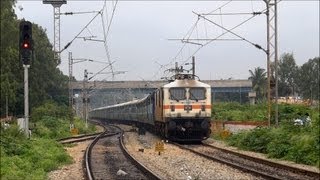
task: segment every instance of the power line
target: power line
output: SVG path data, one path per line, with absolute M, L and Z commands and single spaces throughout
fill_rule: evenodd
M 119 2 L 117 0 L 115 4 L 113 7 L 112 15 L 110 21 L 111 22 L 106 24 L 108 24 L 107 31 L 106 30 L 106 26 L 105 21 L 102 13 L 101 16 L 101 17 L 103 29 L 104 42 L 104 46 L 106 53 L 108 61 L 110 65 L 110 67 L 112 74 L 112 78 L 114 81 L 114 76 L 115 76 L 112 64 L 111 65 L 111 61 L 109 49 L 107 42 L 107 38 L 109 33 L 112 22 L 115 12 L 117 3 Z M 106 2 L 105 0 L 104 5 L 102 10 L 106 9 L 106 12 L 107 20 L 108 22 L 107 10 L 106 6 Z
M 191 36 L 198 23 L 200 18 L 198 17 L 197 21 L 194 24 L 183 38 L 183 40 L 187 40 L 188 42 L 188 40 Z M 174 57 L 169 63 L 170 64 L 172 64 L 177 58 L 180 54 L 182 55 L 181 53 L 185 47 L 187 43 L 183 43 L 182 47 L 180 48 L 178 52 Z M 231 0 L 223 4 L 214 10 L 208 13 L 213 13 L 218 10 L 224 7 L 233 1 L 234 0 Z M 195 43 L 195 44 L 200 45 L 199 43 Z M 200 46 L 203 47 L 203 45 Z M 191 56 L 188 58 L 189 59 Z
M 219 16 L 224 15 L 256 15 L 254 14 L 259 15 L 263 13 L 261 12 L 241 12 L 237 13 L 202 13 L 199 15 L 203 15 L 207 16 L 212 15 L 212 16 L 217 15 L 221 15 Z
M 60 53 L 69 47 L 76 38 L 78 38 L 79 35 L 88 27 L 99 14 L 101 14 L 101 11 L 99 11 L 87 24 L 73 39 L 68 43 L 67 42 L 67 46 L 66 44 L 65 46 L 60 52 Z
M 110 27 L 112 23 L 116 8 L 118 1 L 119 0 L 116 0 L 115 5 L 113 7 L 112 15 L 110 19 L 110 23 L 109 23 L 107 31 L 107 36 L 108 36 L 110 28 Z
M 222 26 L 207 18 L 206 17 L 194 12 L 193 13 L 204 19 L 217 26 L 230 33 L 249 43 L 256 47 L 257 48 L 262 50 L 267 53 L 267 51 L 260 46 L 261 45 L 256 44 L 241 36 L 235 33 L 230 30 L 229 30 Z M 256 15 L 255 13 L 254 16 Z
M 209 14 L 214 12 L 224 7 L 233 1 L 231 0 L 227 2 L 214 10 L 209 13 Z
M 98 13 L 100 12 L 98 11 L 85 11 L 83 12 L 69 12 L 59 13 L 59 15 L 68 15 L 83 14 Z
M 184 63 L 186 62 L 193 56 L 202 48 L 209 44 L 217 39 L 218 39 L 224 35 L 228 33 L 228 31 L 227 31 L 223 33 L 214 38 L 206 43 L 202 46 L 195 50 L 195 52 L 184 61 L 182 62 Z M 255 17 L 257 15 L 253 15 L 247 19 L 243 21 L 237 25 L 227 30 L 231 31 L 235 29 L 244 24 Z M 266 11 L 266 9 L 262 11 L 262 12 Z

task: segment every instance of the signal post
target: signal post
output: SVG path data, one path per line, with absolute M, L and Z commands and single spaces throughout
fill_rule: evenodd
M 24 69 L 24 128 L 26 136 L 28 137 L 30 136 L 29 131 L 29 102 L 28 75 L 28 68 L 30 67 L 30 63 L 32 55 L 33 44 L 32 39 L 32 24 L 28 21 L 21 21 L 19 30 L 20 30 L 19 46 L 20 60 L 22 61 Z

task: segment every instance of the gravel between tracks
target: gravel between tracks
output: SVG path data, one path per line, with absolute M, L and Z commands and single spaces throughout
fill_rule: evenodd
M 77 143 L 72 147 L 65 147 L 65 148 L 68 153 L 73 159 L 74 163 L 69 165 L 64 166 L 57 170 L 53 171 L 51 171 L 48 175 L 48 179 L 51 180 L 80 180 L 85 179 L 84 176 L 82 164 L 85 150 L 89 144 L 90 144 L 91 140 L 90 141 L 86 141 Z
M 228 166 L 217 163 L 198 156 L 185 150 L 181 150 L 181 149 L 173 145 L 165 143 L 165 151 L 159 156 L 154 148 L 156 142 L 160 141 L 159 138 L 147 132 L 147 134 L 143 136 L 138 136 L 137 132 L 126 132 L 124 141 L 127 148 L 132 155 L 139 161 L 146 166 L 151 170 L 158 174 L 163 176 L 162 180 L 163 179 L 184 179 L 188 180 L 195 179 L 239 179 L 259 179 L 259 178 L 243 172 L 233 169 Z M 144 152 L 139 151 L 139 149 L 144 149 Z
M 77 143 L 75 143 L 75 146 L 69 147 L 65 147 L 65 149 L 68 153 L 73 159 L 73 163 L 62 167 L 57 170 L 49 172 L 48 174 L 48 179 L 51 180 L 83 180 L 85 176 L 83 172 L 83 169 L 82 165 L 83 161 L 84 153 L 87 147 L 91 142 L 92 140 Z M 97 125 L 96 128 L 96 132 L 102 132 L 104 131 L 103 127 Z
M 210 139 L 207 140 L 203 142 L 209 144 L 226 149 L 237 152 L 254 157 L 260 158 L 263 159 L 267 159 L 267 160 L 282 164 L 287 165 L 294 167 L 312 171 L 317 172 L 319 173 L 320 171 L 317 167 L 301 164 L 298 164 L 291 161 L 288 161 L 276 159 L 269 159 L 265 154 L 248 151 L 240 150 L 238 148 L 231 146 L 227 146 L 224 142 L 216 140 Z

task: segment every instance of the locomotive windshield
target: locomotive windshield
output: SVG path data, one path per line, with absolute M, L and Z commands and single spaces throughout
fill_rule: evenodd
M 170 99 L 180 101 L 178 100 L 182 100 L 186 99 L 186 89 L 184 88 L 170 88 L 169 93 L 170 91 Z
M 204 100 L 205 98 L 205 88 L 191 88 L 189 89 L 190 99 L 193 100 Z

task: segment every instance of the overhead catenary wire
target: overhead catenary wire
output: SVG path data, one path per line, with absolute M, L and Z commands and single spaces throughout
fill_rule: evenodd
M 113 4 L 113 6 L 112 15 L 110 21 L 108 21 L 108 17 L 106 12 L 107 22 L 110 22 L 108 23 L 107 24 L 107 31 L 106 29 L 106 25 L 104 18 L 102 13 L 101 15 L 102 25 L 103 29 L 104 43 L 104 47 L 106 52 L 107 58 L 109 63 L 111 63 L 111 59 L 109 49 L 107 38 L 109 33 L 112 22 L 115 12 L 117 3 L 119 2 L 117 0 L 114 6 Z M 114 80 L 114 76 L 115 76 L 113 67 L 111 64 L 110 69 L 112 73 L 112 80 Z M 107 13 L 106 2 L 105 0 L 103 7 L 102 11 L 103 9 L 104 11 L 105 8 Z
M 67 43 L 67 45 L 65 45 L 65 46 L 60 52 L 60 53 L 69 47 L 75 39 L 77 39 L 80 34 L 88 27 L 99 14 L 101 14 L 101 11 L 97 11 L 99 12 L 87 23 L 87 25 L 83 28 L 82 29 L 72 40 Z
M 116 0 L 116 1 L 113 7 L 112 13 L 109 24 L 108 23 L 107 34 L 106 35 L 108 36 L 110 29 L 110 27 L 112 23 L 115 12 L 118 2 L 118 0 Z
M 59 13 L 59 15 L 69 15 L 82 14 L 86 14 L 97 13 L 100 11 L 85 11 L 83 12 L 69 12 Z
M 225 31 L 225 32 L 219 35 L 206 43 L 202 46 L 196 49 L 193 54 L 186 59 L 187 60 L 182 61 L 182 63 L 185 63 L 186 62 L 193 56 L 201 49 L 217 39 L 218 39 L 224 35 L 228 33 L 228 31 Z M 237 25 L 227 30 L 231 31 L 235 29 L 249 21 L 255 17 L 256 17 L 256 14 L 253 15 L 240 23 Z M 267 11 L 266 10 L 266 9 L 262 11 L 263 12 Z
M 233 1 L 234 0 L 231 0 L 229 1 L 224 4 L 220 6 L 214 10 L 210 12 L 209 13 L 209 14 L 214 12 L 224 7 Z
M 106 32 L 104 19 L 102 15 L 101 14 L 102 24 L 103 30 L 104 34 L 103 32 L 104 39 L 103 40 L 105 41 L 103 41 L 106 54 L 108 62 L 109 62 L 110 66 L 110 71 L 111 69 L 113 80 L 114 78 L 114 73 L 113 66 L 111 64 L 111 59 L 109 50 L 107 42 L 107 36 Z
M 195 14 L 211 23 L 217 26 L 230 33 L 236 36 L 244 41 L 245 41 L 251 44 L 257 48 L 262 50 L 267 53 L 268 52 L 259 45 L 250 41 L 247 39 L 233 32 L 222 26 L 207 18 L 206 17 L 194 12 L 193 13 Z
M 187 42 L 188 40 L 191 36 L 194 30 L 198 24 L 198 23 L 200 19 L 199 17 L 197 20 L 192 26 L 185 36 L 184 36 L 182 41 L 183 43 L 182 47 L 179 49 L 177 53 L 168 64 L 169 65 L 171 64 L 172 65 L 175 60 L 176 62 L 176 60 L 179 55 L 182 56 L 182 52 L 185 47 L 187 43 L 183 42 L 186 40 Z M 209 13 L 213 13 L 220 9 L 224 7 L 233 1 L 234 0 L 229 0 L 229 1 L 223 4 L 217 8 L 209 12 Z M 200 48 L 204 46 L 202 44 Z M 199 45 L 199 43 L 196 44 Z M 183 59 L 183 58 L 184 57 L 180 58 Z
M 105 67 L 103 68 L 99 71 L 89 78 L 89 81 L 91 79 L 102 72 L 103 71 L 114 63 L 116 61 L 112 61 L 114 62 L 111 62 L 111 64 L 109 64 Z

